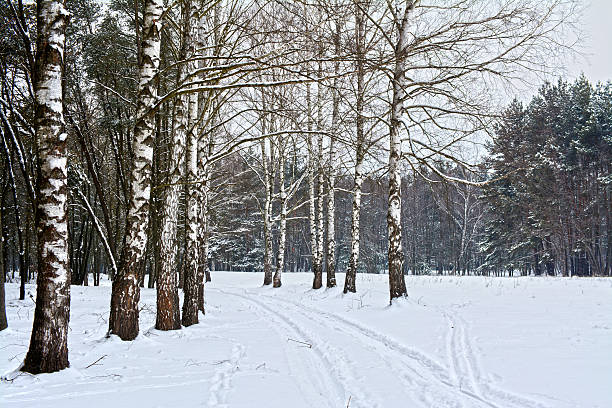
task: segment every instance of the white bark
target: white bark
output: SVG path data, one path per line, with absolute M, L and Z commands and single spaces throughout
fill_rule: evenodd
M 278 140 L 279 147 L 278 151 L 279 163 L 279 196 L 281 204 L 280 212 L 279 233 L 279 245 L 278 250 L 276 270 L 273 281 L 273 287 L 280 287 L 282 282 L 282 273 L 284 269 L 285 260 L 286 238 L 287 212 L 288 198 L 285 185 L 285 149 L 286 145 L 280 137 Z
M 37 9 L 38 39 L 35 74 L 35 130 L 38 148 L 37 218 L 38 262 L 37 294 L 33 328 L 29 347 L 22 370 L 32 373 L 53 372 L 68 367 L 67 337 L 70 307 L 70 277 L 68 259 L 67 196 L 67 148 L 63 108 L 62 68 L 64 58 L 65 30 L 68 14 L 62 1 L 52 0 L 39 0 Z
M 184 177 L 187 129 L 188 125 L 187 107 L 189 95 L 180 95 L 175 99 L 173 109 L 172 136 L 170 147 L 168 186 L 164 188 L 161 223 L 162 227 L 160 238 L 160 262 L 156 273 L 157 281 L 157 310 L 156 329 L 161 330 L 175 330 L 181 328 L 180 319 L 177 272 L 178 266 L 177 262 L 178 246 L 177 237 L 179 210 L 180 194 Z M 177 69 L 176 83 L 178 87 L 186 79 L 185 66 L 181 64 Z M 181 39 L 181 59 L 186 57 L 186 48 L 185 39 Z M 184 22 L 187 16 L 183 16 Z
M 348 269 L 345 278 L 344 293 L 351 292 L 356 292 L 356 275 L 358 266 L 360 247 L 360 215 L 363 175 L 363 163 L 365 156 L 365 144 L 364 115 L 365 70 L 364 66 L 365 52 L 365 18 L 363 8 L 365 4 L 356 4 L 355 9 L 355 24 L 357 76 L 356 125 L 356 158 L 354 172 L 354 179 L 352 213 L 351 236 L 351 249 Z
M 261 139 L 260 144 L 262 157 L 263 177 L 265 192 L 265 196 L 263 209 L 264 229 L 264 285 L 268 285 L 272 283 L 273 254 L 272 237 L 272 212 L 273 186 L 273 182 L 274 178 L 272 160 L 274 159 L 273 148 L 268 139 Z M 265 120 L 261 122 L 265 123 Z M 262 127 L 265 129 L 265 125 Z
M 393 94 L 390 123 L 389 179 L 389 195 L 387 221 L 388 225 L 388 254 L 389 270 L 390 300 L 406 295 L 406 289 L 403 271 L 403 259 L 401 221 L 401 175 L 399 165 L 401 157 L 401 144 L 400 133 L 404 102 L 406 98 L 405 88 L 408 80 L 405 74 L 406 66 L 406 55 L 409 38 L 409 17 L 414 8 L 416 2 L 412 0 L 405 2 L 402 19 L 396 22 L 398 33 L 398 38 L 395 50 L 395 66 L 392 84 Z
M 209 178 L 210 169 L 208 163 L 208 158 L 212 153 L 214 144 L 215 134 L 214 130 L 205 128 L 202 121 L 199 129 L 198 160 L 199 200 L 199 235 L 200 243 L 199 247 L 198 282 L 199 287 L 198 294 L 198 306 L 200 311 L 205 312 L 204 305 L 204 281 L 211 281 L 209 266 L 209 240 L 210 236 L 208 215 L 210 183 Z M 206 15 L 201 15 L 198 20 L 198 30 L 196 42 L 196 46 L 198 50 L 203 50 L 207 48 L 207 44 L 206 19 Z M 218 115 L 216 108 L 216 102 L 213 97 L 209 108 L 204 102 L 204 95 L 200 95 L 198 110 L 203 115 L 208 113 L 214 117 L 210 121 L 213 129 L 215 128 Z M 214 6 L 214 26 L 217 27 L 218 5 Z M 205 60 L 199 61 L 199 68 L 205 68 Z M 206 75 L 202 72 L 200 79 L 205 81 Z M 214 40 L 216 45 L 217 40 L 216 35 L 218 30 L 215 30 Z M 208 130 L 208 134 L 204 135 Z
M 311 260 L 312 270 L 314 275 L 313 282 L 313 289 L 319 289 L 322 285 L 322 276 L 318 238 L 318 226 L 316 214 L 317 210 L 316 184 L 317 180 L 317 153 L 314 146 L 312 132 L 313 126 L 313 122 L 311 98 L 311 87 L 308 83 L 306 86 L 307 110 L 307 115 L 308 129 L 309 133 L 306 137 L 309 158 L 307 168 L 309 187 L 309 219 L 311 252 L 312 254 Z
M 322 275 L 323 270 L 324 252 L 324 229 L 325 225 L 324 208 L 324 201 L 325 187 L 323 167 L 323 154 L 324 150 L 323 143 L 323 133 L 317 134 L 317 180 L 318 184 L 317 223 L 316 240 L 317 238 L 317 260 L 318 264 L 317 268 Z M 317 130 L 321 133 L 323 129 L 323 84 L 317 83 L 317 111 L 318 115 L 317 124 Z M 323 77 L 322 64 L 320 61 L 318 73 L 319 77 Z M 319 56 L 322 58 L 322 51 Z
M 198 96 L 196 92 L 188 94 L 188 117 L 186 157 L 186 230 L 185 277 L 183 312 L 182 324 L 186 326 L 198 323 L 198 298 L 200 286 L 198 280 L 199 251 L 198 246 L 198 193 L 199 187 L 195 184 L 198 176 L 198 135 L 196 131 L 196 125 L 198 118 Z M 196 41 L 198 34 L 198 27 L 199 21 L 197 4 L 196 0 L 192 0 L 187 3 L 188 23 L 185 28 L 186 34 L 185 42 L 188 48 L 188 57 L 194 57 L 196 52 Z M 196 61 L 190 61 L 187 65 L 187 72 L 194 72 L 197 68 Z
M 157 88 L 154 81 L 159 69 L 160 57 L 160 33 L 162 24 L 163 0 L 146 0 L 144 8 L 144 24 L 142 36 L 142 57 L 139 74 L 138 97 L 133 145 L 134 159 L 131 177 L 131 187 L 126 229 L 126 241 L 124 247 L 120 272 L 113 283 L 109 324 L 109 332 L 117 335 L 124 340 L 133 340 L 138 335 L 138 305 L 140 294 L 138 283 L 138 272 L 146 248 L 150 198 L 154 131 L 154 114 L 152 110 L 157 100 Z
M 327 166 L 328 198 L 327 229 L 327 287 L 336 287 L 336 282 L 335 271 L 336 267 L 335 252 L 336 248 L 335 233 L 335 200 L 336 168 L 336 147 L 335 138 L 339 131 L 338 125 L 339 119 L 339 83 L 338 76 L 340 72 L 340 61 L 337 59 L 334 64 L 334 78 L 332 88 L 332 97 L 333 101 L 331 130 L 333 134 L 329 141 L 329 161 Z M 339 56 L 341 52 L 341 33 L 342 25 L 338 18 L 335 22 L 336 30 L 334 36 L 334 55 Z

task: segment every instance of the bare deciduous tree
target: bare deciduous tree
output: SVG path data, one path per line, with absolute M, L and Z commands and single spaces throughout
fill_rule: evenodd
M 37 203 L 38 269 L 36 306 L 32 334 L 22 370 L 34 374 L 58 371 L 69 366 L 67 340 L 70 309 L 70 277 L 68 262 L 67 198 L 68 194 L 66 141 L 67 137 L 63 115 L 62 67 L 64 60 L 65 32 L 68 14 L 63 1 L 53 0 L 39 0 L 37 5 L 38 35 L 34 74 L 35 112 L 35 126 L 38 148 Z

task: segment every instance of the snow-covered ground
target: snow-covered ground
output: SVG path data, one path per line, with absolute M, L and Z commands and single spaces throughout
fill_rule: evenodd
M 141 301 L 141 334 L 133 343 L 105 337 L 111 287 L 73 287 L 69 343 L 71 367 L 59 373 L 33 376 L 15 371 L 23 360 L 29 339 L 34 309 L 33 300 L 17 301 L 18 286 L 7 283 L 7 310 L 10 328 L 0 333 L 0 407 L 245 407 L 382 407 L 480 407 L 517 408 L 612 407 L 612 279 L 406 277 L 410 298 L 388 307 L 386 276 L 360 275 L 357 295 L 343 296 L 341 289 L 310 291 L 311 274 L 285 274 L 282 289 L 261 288 L 262 274 L 216 273 L 206 291 L 207 313 L 199 325 L 171 333 L 153 330 L 155 318 L 155 290 L 143 289 Z M 27 287 L 34 296 L 35 287 Z

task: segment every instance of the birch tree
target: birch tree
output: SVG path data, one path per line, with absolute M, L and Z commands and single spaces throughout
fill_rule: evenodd
M 395 13 L 402 13 L 401 18 L 397 23 L 397 43 L 394 49 L 395 66 L 393 74 L 392 85 L 393 93 L 391 107 L 390 127 L 389 168 L 389 195 L 387 220 L 388 228 L 388 253 L 390 298 L 393 299 L 407 295 L 403 271 L 403 264 L 404 256 L 402 248 L 401 213 L 401 175 L 400 171 L 401 145 L 400 132 L 404 101 L 406 97 L 405 89 L 407 81 L 405 73 L 407 49 L 409 38 L 409 19 L 417 1 L 405 1 L 404 10 L 396 10 Z
M 287 220 L 287 214 L 288 200 L 285 182 L 285 154 L 286 145 L 282 138 L 278 138 L 278 147 L 279 157 L 278 164 L 279 186 L 280 212 L 279 217 L 279 239 L 276 269 L 273 279 L 273 287 L 278 288 L 282 286 L 282 275 L 285 263 L 286 240 Z
M 0 301 L 0 332 L 8 327 L 6 312 L 5 282 L 6 274 L 5 264 L 4 249 L 4 237 L 0 235 Z M 2 210 L 0 207 L 0 231 L 2 231 Z
M 556 48 L 568 47 L 557 35 L 558 28 L 569 22 L 575 10 L 575 2 L 563 0 L 515 2 L 511 0 L 503 0 L 483 6 L 476 1 L 436 2 L 406 0 L 393 4 L 388 2 L 386 12 L 390 18 L 389 31 L 382 33 L 392 53 L 393 67 L 385 69 L 391 80 L 391 90 L 389 134 L 390 143 L 389 156 L 389 202 L 388 223 L 390 300 L 406 295 L 402 266 L 403 261 L 401 227 L 400 159 L 403 155 L 413 170 L 418 173 L 418 166 L 423 166 L 447 182 L 470 182 L 444 174 L 435 163 L 449 161 L 470 168 L 457 154 L 456 148 L 466 140 L 490 129 L 492 123 L 491 106 L 493 102 L 487 87 L 480 87 L 485 83 L 508 84 L 518 69 L 527 66 L 538 72 L 546 72 L 552 69 L 553 58 L 547 60 L 539 55 L 554 55 Z M 400 130 L 406 131 L 407 152 L 402 152 Z M 366 16 L 373 21 L 374 17 L 371 13 Z
M 205 283 L 211 281 L 211 277 L 209 255 L 209 250 L 211 230 L 209 215 L 209 199 L 211 188 L 210 169 L 206 162 L 214 147 L 214 132 L 207 137 L 198 141 L 198 179 L 202 181 L 198 184 L 199 190 L 198 224 L 199 228 L 198 263 L 198 308 L 203 314 L 205 311 L 204 297 Z M 213 121 L 213 127 L 216 122 Z
M 151 191 L 151 173 L 154 132 L 154 114 L 152 110 L 157 98 L 157 88 L 154 81 L 159 69 L 160 57 L 160 34 L 163 5 L 161 0 L 145 0 L 144 11 L 144 25 L 142 35 L 142 57 L 140 61 L 136 119 L 133 144 L 134 162 L 131 174 L 131 185 L 126 230 L 126 239 L 123 250 L 119 272 L 113 283 L 112 290 L 109 323 L 109 334 L 116 334 L 123 340 L 133 340 L 138 335 L 139 329 L 138 325 L 140 289 L 138 285 L 138 273 L 146 246 L 150 195 Z
M 317 185 L 319 170 L 318 149 L 313 140 L 313 113 L 312 104 L 311 85 L 306 83 L 306 97 L 307 111 L 308 133 L 306 137 L 308 154 L 308 161 L 307 168 L 308 178 L 309 210 L 308 217 L 310 229 L 311 263 L 313 274 L 314 274 L 312 288 L 317 289 L 322 288 L 322 257 L 320 251 L 319 238 L 320 238 L 318 218 L 317 215 L 318 211 L 318 201 L 323 198 L 318 197 Z
M 317 84 L 317 125 L 316 166 L 318 190 L 317 195 L 316 222 L 316 236 L 317 269 L 319 274 L 315 279 L 316 285 L 313 285 L 313 289 L 317 289 L 323 286 L 322 280 L 324 257 L 324 246 L 325 220 L 324 213 L 325 191 L 324 166 L 324 138 L 323 134 L 324 130 L 324 106 L 324 88 L 323 84 L 320 80 Z M 318 51 L 319 60 L 318 65 L 318 77 L 323 78 L 323 67 L 322 65 L 323 51 L 321 44 Z
M 272 232 L 272 206 L 274 186 L 273 184 L 274 178 L 274 168 L 273 164 L 274 156 L 274 148 L 268 139 L 261 138 L 260 147 L 262 159 L 262 164 L 263 180 L 265 192 L 262 215 L 263 219 L 264 231 L 264 286 L 272 284 L 273 276 L 273 257 Z M 267 129 L 267 116 L 265 112 L 266 108 L 265 101 L 265 96 L 262 90 L 262 97 L 263 109 L 261 121 L 262 134 L 265 134 Z
M 68 269 L 67 184 L 67 148 L 63 108 L 62 67 L 64 62 L 65 30 L 69 15 L 62 0 L 39 0 L 37 4 L 37 48 L 34 72 L 35 116 L 34 124 L 38 148 L 37 200 L 38 272 L 36 306 L 30 344 L 21 370 L 35 374 L 59 371 L 69 366 L 67 341 L 70 306 L 70 274 Z
M 332 108 L 331 129 L 332 135 L 329 139 L 329 147 L 327 169 L 327 218 L 326 222 L 327 242 L 326 273 L 326 287 L 331 288 L 336 286 L 336 251 L 335 228 L 336 217 L 335 216 L 335 191 L 336 185 L 337 145 L 335 140 L 339 132 L 339 124 L 340 120 L 339 115 L 340 96 L 339 84 L 341 49 L 341 36 L 343 25 L 341 17 L 335 14 L 334 19 L 333 45 L 334 47 L 334 77 L 331 89 L 332 97 Z
M 3 218 L 3 211 L 5 192 L 6 188 L 3 188 L 0 197 L 0 332 L 8 327 L 6 312 L 6 309 L 5 282 L 7 273 L 5 254 L 5 243 L 3 231 L 4 231 Z
M 198 120 L 198 96 L 196 92 L 188 94 L 188 103 L 189 125 L 187 134 L 186 163 L 186 230 L 185 278 L 183 311 L 182 322 L 185 327 L 198 323 L 199 297 L 200 285 L 198 271 L 199 260 L 198 237 L 198 209 L 199 189 L 197 185 L 198 175 L 198 142 L 199 136 L 196 129 Z M 196 72 L 197 63 L 194 59 L 196 55 L 196 39 L 198 35 L 199 13 L 196 0 L 189 0 L 185 7 L 188 13 L 188 23 L 185 41 L 189 48 L 188 56 L 192 59 L 187 63 L 188 73 Z
M 179 218 L 179 211 L 180 191 L 183 187 L 184 176 L 185 172 L 186 142 L 188 124 L 188 101 L 189 95 L 179 95 L 174 100 L 172 120 L 172 141 L 170 145 L 168 185 L 164 187 L 164 204 L 161 208 L 162 212 L 160 242 L 160 254 L 158 270 L 156 271 L 157 281 L 157 310 L 156 329 L 161 330 L 175 330 L 181 328 L 177 275 L 178 265 L 177 260 L 178 250 L 177 233 Z M 178 60 L 186 59 L 187 49 L 188 32 L 190 22 L 187 2 L 181 2 L 181 23 Z M 186 72 L 186 64 L 179 64 L 177 68 L 176 81 L 178 87 L 185 80 Z
M 364 176 L 364 164 L 366 149 L 365 121 L 364 114 L 365 84 L 365 64 L 366 18 L 364 9 L 368 6 L 366 1 L 360 0 L 355 2 L 355 50 L 356 72 L 356 105 L 355 109 L 356 119 L 356 135 L 354 177 L 353 196 L 351 226 L 351 241 L 349 265 L 345 276 L 344 293 L 352 292 L 356 292 L 356 275 L 358 266 L 360 250 L 360 219 L 362 188 Z

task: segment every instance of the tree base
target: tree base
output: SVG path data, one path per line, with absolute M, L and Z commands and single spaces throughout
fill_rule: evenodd
M 322 273 L 317 271 L 314 276 L 313 282 L 312 289 L 320 289 L 322 286 Z
M 204 314 L 205 314 L 204 292 L 204 284 L 199 282 L 198 287 L 198 310 Z
M 162 331 L 181 330 L 181 324 L 178 291 L 171 295 L 171 297 L 161 297 L 158 290 L 157 305 L 157 312 L 155 329 Z
M 272 274 L 270 273 L 265 273 L 264 276 L 264 280 L 263 285 L 266 286 L 267 286 L 273 283 Z
M 32 374 L 51 373 L 57 372 L 69 367 L 68 354 L 67 348 L 60 350 L 42 350 L 28 351 L 24 364 L 20 371 Z
M 139 330 L 139 311 L 138 304 L 140 296 L 140 289 L 137 283 L 137 276 L 127 275 L 122 277 L 117 276 L 112 286 L 111 307 L 109 322 L 109 335 L 113 334 L 118 336 L 121 340 L 128 341 L 134 340 L 138 336 Z
M 356 278 L 354 274 L 349 271 L 347 271 L 347 273 L 345 277 L 345 282 L 343 292 L 345 294 L 349 292 L 354 293 L 356 293 Z

